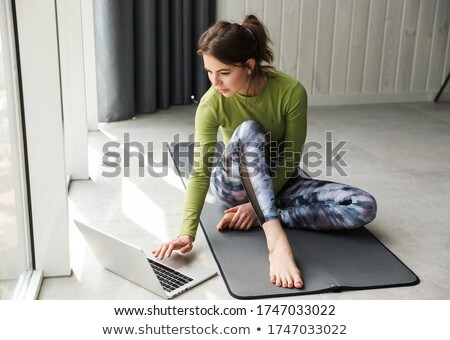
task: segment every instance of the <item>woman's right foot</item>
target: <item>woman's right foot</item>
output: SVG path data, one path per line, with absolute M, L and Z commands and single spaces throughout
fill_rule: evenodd
M 270 272 L 269 273 L 270 281 L 279 287 L 290 288 L 303 288 L 303 282 L 300 271 L 295 262 L 287 237 L 278 220 L 272 220 L 264 223 L 263 228 L 265 232 L 269 251 Z

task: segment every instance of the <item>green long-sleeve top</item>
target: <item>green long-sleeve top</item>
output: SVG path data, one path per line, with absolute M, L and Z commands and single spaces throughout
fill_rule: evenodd
M 300 162 L 302 148 L 306 138 L 307 122 L 307 94 L 301 83 L 281 71 L 273 69 L 266 78 L 266 82 L 259 95 L 252 97 L 247 97 L 237 94 L 230 97 L 225 97 L 212 86 L 201 99 L 195 115 L 195 142 L 193 167 L 189 179 L 186 190 L 179 235 L 189 235 L 195 238 L 201 212 L 209 186 L 212 168 L 211 159 L 207 156 L 214 154 L 218 131 L 220 128 L 226 146 L 235 130 L 244 120 L 256 120 L 264 127 L 265 131 L 271 133 L 271 140 L 283 145 L 283 155 L 272 178 L 275 196 L 293 173 Z

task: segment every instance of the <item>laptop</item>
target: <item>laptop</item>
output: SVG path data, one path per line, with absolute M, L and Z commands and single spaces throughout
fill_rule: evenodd
M 104 268 L 140 286 L 165 299 L 170 299 L 193 287 L 217 274 L 216 270 L 190 260 L 184 256 L 174 253 L 163 261 L 157 259 L 152 257 L 148 258 L 141 249 L 74 219 L 76 225 L 84 237 L 100 263 Z

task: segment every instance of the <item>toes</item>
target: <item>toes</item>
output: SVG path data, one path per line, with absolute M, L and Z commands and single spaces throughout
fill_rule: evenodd
M 296 281 L 295 283 L 295 287 L 298 288 L 302 288 L 303 286 L 303 282 L 301 281 Z
M 288 288 L 302 288 L 303 286 L 303 282 L 299 274 L 289 275 L 284 276 L 280 275 L 270 274 L 270 282 L 274 284 L 279 287 Z
M 301 278 L 300 277 L 299 275 L 294 281 L 294 286 L 297 288 L 302 288 L 303 286 L 303 282 Z
M 279 278 L 281 277 L 277 277 L 276 280 L 276 286 L 281 287 L 282 283 L 281 279 Z
M 303 286 L 303 279 L 302 281 L 300 270 L 297 269 L 294 274 L 293 277 L 293 283 L 294 287 L 298 288 L 302 288 Z
M 274 284 L 276 283 L 276 276 L 272 274 L 270 274 L 270 282 Z
M 288 288 L 292 288 L 294 284 L 294 283 L 291 277 L 287 280 L 287 286 Z

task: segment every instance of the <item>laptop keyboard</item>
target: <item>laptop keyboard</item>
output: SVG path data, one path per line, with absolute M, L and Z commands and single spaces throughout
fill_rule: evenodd
M 149 259 L 148 260 L 165 291 L 170 292 L 180 287 L 193 280 L 192 278 L 185 275 L 179 272 L 165 266 L 153 260 Z

